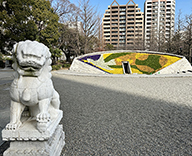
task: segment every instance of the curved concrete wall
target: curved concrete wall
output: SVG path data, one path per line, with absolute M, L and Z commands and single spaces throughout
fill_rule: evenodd
M 74 60 L 70 68 L 70 70 L 77 72 L 84 73 L 105 74 L 123 74 L 123 69 L 121 63 L 123 61 L 129 61 L 131 66 L 132 73 L 143 74 L 173 74 L 178 73 L 184 71 L 192 70 L 192 68 L 190 64 L 186 58 L 182 56 L 178 55 L 171 54 L 158 52 L 148 51 L 123 50 L 118 50 L 116 51 L 108 51 L 91 53 L 77 57 Z

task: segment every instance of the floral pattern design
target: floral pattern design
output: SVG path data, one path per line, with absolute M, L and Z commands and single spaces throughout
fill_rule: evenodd
M 132 73 L 143 74 L 151 74 L 155 73 L 164 68 L 176 62 L 182 58 L 180 57 L 160 54 L 144 53 L 123 52 L 121 53 L 107 53 L 95 55 L 87 56 L 84 57 L 79 59 L 81 61 L 94 67 L 111 74 L 123 74 L 122 61 L 129 61 L 131 67 Z

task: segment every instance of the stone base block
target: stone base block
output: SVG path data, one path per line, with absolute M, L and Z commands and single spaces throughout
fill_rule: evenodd
M 31 118 L 22 118 L 22 123 L 23 123 L 19 128 L 15 130 L 11 130 L 3 129 L 2 133 L 2 137 L 4 141 L 25 140 L 23 141 L 33 140 L 31 141 L 41 140 L 39 141 L 47 140 L 52 136 L 60 122 L 63 116 L 63 111 L 59 110 L 57 112 L 57 116 L 54 117 L 50 122 L 45 131 L 42 132 L 37 129 L 37 122 L 35 119 Z
M 4 153 L 4 156 L 43 156 L 59 156 L 65 144 L 65 134 L 64 134 L 62 125 L 58 125 L 56 128 L 55 132 L 52 135 L 48 140 L 44 140 L 40 141 L 41 140 L 34 140 L 36 141 L 31 140 L 23 141 L 25 140 L 20 141 L 20 140 L 11 141 L 10 146 Z

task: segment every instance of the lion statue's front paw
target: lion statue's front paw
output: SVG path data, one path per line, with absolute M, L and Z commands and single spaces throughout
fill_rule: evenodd
M 8 123 L 5 128 L 7 130 L 14 130 L 18 129 L 21 125 L 22 123 L 20 121 L 16 123 Z
M 36 118 L 37 121 L 43 123 L 49 122 L 51 118 L 50 119 L 50 114 L 47 112 L 42 112 L 44 113 L 39 113 Z

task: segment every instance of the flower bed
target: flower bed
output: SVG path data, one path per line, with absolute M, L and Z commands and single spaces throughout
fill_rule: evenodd
M 107 53 L 95 55 L 88 56 L 78 59 L 81 61 L 94 67 L 111 74 L 123 74 L 122 61 L 129 61 L 131 67 L 132 73 L 143 74 L 151 74 L 155 73 L 164 68 L 176 62 L 182 58 L 180 57 L 175 56 L 160 54 L 145 53 L 131 52 L 122 52 L 118 53 Z

